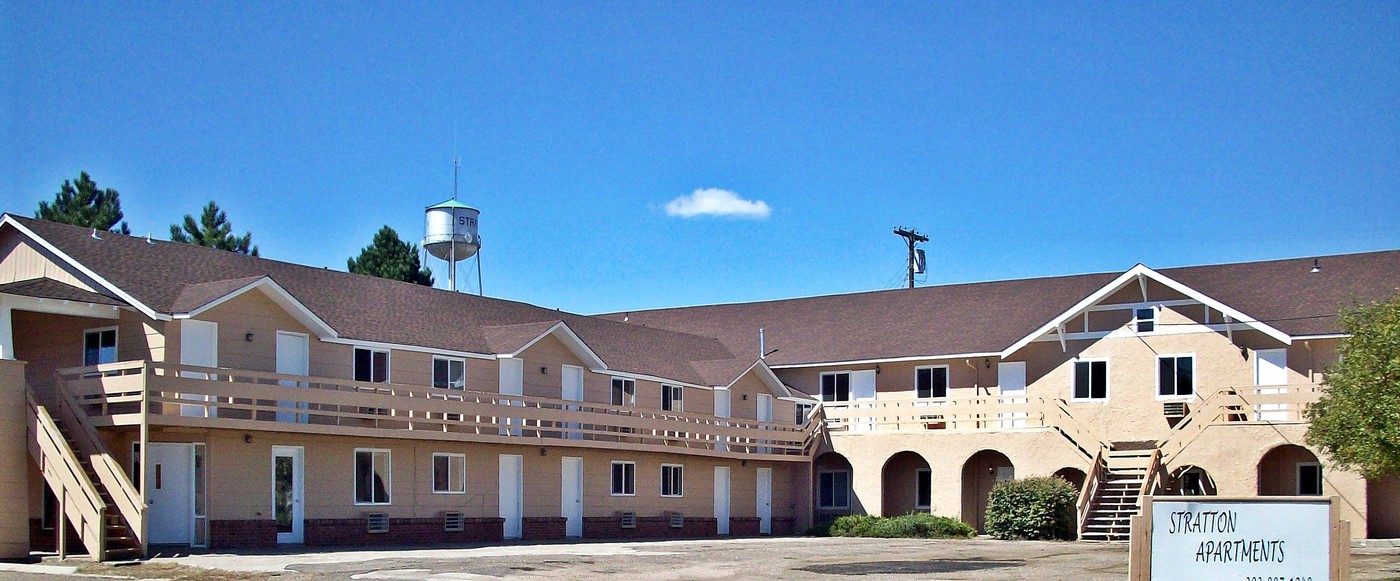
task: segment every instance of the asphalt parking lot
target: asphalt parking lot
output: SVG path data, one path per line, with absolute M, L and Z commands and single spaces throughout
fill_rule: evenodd
M 288 580 L 359 579 L 418 581 L 506 579 L 645 579 L 649 581 L 691 580 L 804 579 L 824 578 L 965 579 L 1007 580 L 1016 579 L 1123 579 L 1127 574 L 1127 544 L 1053 542 L 1010 542 L 987 539 L 945 540 L 818 538 L 774 538 L 643 542 L 596 542 L 565 544 L 513 544 L 454 549 L 413 549 L 362 551 L 284 552 L 253 555 L 206 554 L 156 558 L 143 564 L 126 566 L 82 566 L 79 573 L 134 578 L 194 579 L 199 580 L 278 578 Z M 1400 547 L 1353 548 L 1354 580 L 1400 579 Z M 9 571 L 3 577 L 26 580 L 52 580 L 57 576 Z M 47 561 L 45 565 L 84 565 Z

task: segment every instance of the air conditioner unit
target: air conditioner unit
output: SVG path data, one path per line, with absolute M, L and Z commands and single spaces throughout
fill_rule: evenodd
M 623 512 L 618 512 L 617 515 L 619 519 L 619 524 L 620 528 L 629 529 L 636 528 L 637 521 L 636 518 L 636 513 L 632 511 L 627 511 Z
M 460 532 L 464 530 L 465 518 L 463 513 L 459 512 L 443 512 L 443 527 L 444 532 Z
M 1187 414 L 1187 406 L 1185 402 L 1163 402 L 1163 408 L 1164 416 L 1167 418 L 1184 418 Z
M 684 524 L 684 514 L 679 512 L 668 512 L 667 516 L 670 528 L 677 528 L 675 529 L 683 528 Z
M 367 533 L 387 533 L 389 530 L 389 519 L 387 513 L 368 513 L 366 517 Z

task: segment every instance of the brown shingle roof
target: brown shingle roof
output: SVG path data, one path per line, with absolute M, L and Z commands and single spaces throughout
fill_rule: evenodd
M 643 328 L 614 321 L 552 310 L 512 301 L 445 291 L 401 282 L 253 257 L 204 247 L 111 234 L 93 240 L 88 229 L 17 216 L 8 216 L 153 310 L 163 313 L 184 312 L 213 300 L 210 295 L 234 290 L 267 275 L 345 338 L 480 353 L 495 353 L 483 328 L 538 323 L 566 322 L 611 369 L 697 383 L 700 378 L 687 362 L 733 357 L 718 340 L 679 332 Z
M 0 294 L 9 294 L 37 298 L 70 301 L 113 306 L 122 306 L 127 304 L 119 300 L 47 278 L 38 278 L 8 283 L 0 286 Z
M 632 323 L 718 337 L 735 353 L 757 355 L 759 327 L 765 328 L 767 350 L 779 350 L 766 359 L 771 366 L 959 354 L 1000 352 L 1114 279 L 1118 274 L 1104 273 L 1069 276 L 948 285 L 769 301 L 614 313 L 602 316 Z M 1165 269 L 1159 272 L 1292 335 L 1335 333 L 1337 307 L 1347 302 L 1379 300 L 1393 295 L 1400 284 L 1400 250 L 1320 257 L 1321 273 L 1312 274 L 1312 258 Z

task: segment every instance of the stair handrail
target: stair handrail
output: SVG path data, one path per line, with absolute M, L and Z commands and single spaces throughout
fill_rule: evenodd
M 1089 473 L 1086 476 L 1084 484 L 1081 489 L 1077 505 L 1078 535 L 1082 537 L 1088 522 L 1090 504 L 1098 490 L 1100 482 L 1103 478 L 1106 467 L 1106 460 L 1104 456 L 1106 447 L 1101 445 L 1092 461 Z
M 81 450 L 90 460 L 91 467 L 104 488 L 108 491 L 118 512 L 123 518 L 144 551 L 146 544 L 144 523 L 146 515 L 146 507 L 141 494 L 102 441 L 86 412 L 68 389 L 62 377 L 55 373 L 54 389 L 58 405 L 57 409 L 62 419 L 73 426 L 72 436 Z M 149 368 L 143 363 L 139 369 L 143 377 L 148 377 Z
M 1161 461 L 1162 453 L 1160 449 L 1154 449 L 1148 463 L 1136 500 L 1136 505 L 1140 511 L 1146 496 L 1153 494 L 1164 487 L 1164 466 Z
M 1217 423 L 1225 409 L 1216 399 L 1226 396 L 1240 397 L 1235 388 L 1227 387 L 1216 390 L 1194 405 L 1190 406 L 1191 411 L 1174 426 L 1169 434 L 1157 443 L 1157 448 L 1163 452 L 1164 463 L 1169 462 L 1184 450 L 1209 427 Z
M 1081 440 L 1090 440 L 1092 444 L 1096 444 L 1101 452 L 1106 446 L 1104 439 L 1076 419 L 1070 412 L 1065 401 L 1059 398 L 1053 398 L 1051 402 L 1056 414 L 1056 421 L 1051 425 L 1069 439 L 1086 459 L 1091 459 L 1088 452 L 1093 446 Z
M 85 548 L 95 561 L 102 561 L 105 555 L 106 535 L 105 521 L 107 506 L 48 410 L 36 400 L 32 388 L 26 385 L 26 399 L 29 411 L 26 415 L 29 431 L 30 452 L 38 463 L 42 476 L 61 501 L 60 523 L 55 523 L 60 558 L 66 558 L 66 544 L 61 537 L 66 534 L 66 522 L 71 522 Z

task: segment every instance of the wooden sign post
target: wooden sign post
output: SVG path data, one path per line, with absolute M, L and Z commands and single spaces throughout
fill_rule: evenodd
M 1213 580 L 1264 581 L 1349 581 L 1350 523 L 1339 519 L 1340 501 L 1338 497 L 1264 497 L 1146 496 L 1141 514 L 1131 519 L 1129 570 L 1131 581 Z

